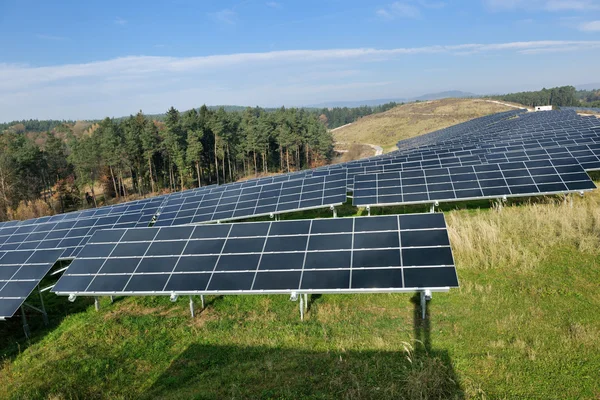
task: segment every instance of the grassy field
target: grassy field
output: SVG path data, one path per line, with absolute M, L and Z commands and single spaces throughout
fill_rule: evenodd
M 348 126 L 336 130 L 332 132 L 336 141 L 348 143 L 368 143 L 381 145 L 386 151 L 393 149 L 398 141 L 434 131 L 472 119 L 494 113 L 510 110 L 514 108 L 478 99 L 445 99 L 437 101 L 414 103 L 398 106 L 385 112 L 367 116 Z
M 74 304 L 50 294 L 44 295 L 51 314 L 51 327 L 43 328 L 40 316 L 31 315 L 32 341 L 24 341 L 18 318 L 0 326 L 0 355 L 4 358 L 0 370 L 0 398 L 5 399 L 292 399 L 301 398 L 324 399 L 514 399 L 598 399 L 600 395 L 600 266 L 600 193 L 591 193 L 582 198 L 575 196 L 573 208 L 556 198 L 510 204 L 498 210 L 485 201 L 468 207 L 444 205 L 461 286 L 447 294 L 435 294 L 428 308 L 428 319 L 420 320 L 416 296 L 397 294 L 312 296 L 305 322 L 299 320 L 298 304 L 283 296 L 242 296 L 208 297 L 208 307 L 191 320 L 185 297 L 174 303 L 165 298 L 119 298 L 112 304 L 104 298 L 97 313 L 89 299 L 78 299 Z M 348 204 L 339 211 L 342 216 L 362 213 Z M 328 216 L 330 212 L 301 213 L 299 217 Z M 376 213 L 416 210 L 404 208 L 372 210 Z

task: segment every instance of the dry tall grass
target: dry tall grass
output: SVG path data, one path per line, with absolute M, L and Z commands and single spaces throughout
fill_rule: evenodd
M 26 201 L 21 201 L 16 209 L 10 209 L 6 212 L 9 220 L 24 220 L 36 218 L 53 215 L 54 213 L 51 207 L 42 199 L 38 199 L 30 202 Z
M 482 270 L 499 268 L 517 270 L 530 270 L 543 261 L 545 252 L 556 246 L 573 246 L 579 251 L 590 254 L 600 254 L 600 195 L 597 191 L 586 194 L 584 198 L 575 196 L 572 208 L 569 203 L 557 198 L 549 198 L 540 203 L 530 203 L 526 205 L 502 207 L 491 212 L 481 211 L 472 212 L 464 211 L 451 212 L 447 217 L 450 237 L 457 263 L 462 268 Z

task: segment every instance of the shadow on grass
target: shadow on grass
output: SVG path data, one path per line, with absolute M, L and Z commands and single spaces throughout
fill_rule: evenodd
M 389 351 L 368 350 L 360 351 L 327 350 L 316 351 L 293 348 L 282 348 L 262 346 L 243 346 L 194 343 L 172 362 L 167 370 L 158 377 L 142 397 L 149 399 L 187 399 L 260 398 L 295 399 L 299 398 L 338 399 L 464 399 L 464 394 L 447 351 L 433 348 L 431 341 L 431 319 L 421 320 L 419 297 L 413 298 L 414 308 L 414 344 L 408 342 L 404 347 Z
M 312 294 L 308 296 L 307 313 L 308 311 L 309 313 L 313 306 L 322 296 L 321 294 Z

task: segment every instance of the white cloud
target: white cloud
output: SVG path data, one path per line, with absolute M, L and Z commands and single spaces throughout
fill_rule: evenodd
M 581 11 L 600 10 L 600 0 L 484 0 L 484 3 L 492 10 L 497 11 L 523 9 L 534 11 L 537 10 L 542 10 L 555 12 L 562 11 Z
M 0 121 L 27 118 L 100 118 L 107 115 L 120 116 L 142 109 L 149 112 L 160 112 L 172 105 L 183 109 L 203 104 L 252 104 L 271 105 L 310 104 L 318 102 L 320 94 L 343 87 L 344 93 L 329 93 L 327 97 L 361 96 L 380 92 L 370 91 L 369 85 L 375 86 L 377 82 L 406 81 L 395 86 L 400 90 L 407 85 L 412 85 L 415 91 L 436 89 L 426 87 L 434 83 L 419 81 L 410 75 L 412 57 L 435 54 L 442 63 L 443 57 L 520 54 L 524 57 L 531 54 L 586 51 L 586 56 L 591 57 L 600 47 L 600 41 L 529 41 L 488 44 L 475 43 L 382 49 L 366 48 L 273 51 L 258 53 L 242 53 L 193 57 L 173 57 L 131 56 L 87 63 L 44 66 L 0 63 Z M 555 73 L 571 76 L 573 72 L 551 69 Z M 400 75 L 394 72 L 400 65 L 403 71 Z M 530 62 L 544 63 L 536 58 Z
M 593 0 L 550 0 L 546 2 L 545 7 L 550 11 L 562 11 L 566 10 L 581 11 L 596 10 L 600 9 L 600 2 Z
M 579 30 L 586 32 L 600 32 L 600 20 L 595 21 L 585 22 L 579 25 Z
M 227 25 L 234 25 L 236 22 L 237 17 L 237 13 L 234 11 L 230 9 L 224 9 L 213 13 L 208 14 L 216 21 L 216 22 Z
M 441 1 L 418 0 L 418 2 L 422 7 L 434 9 L 440 9 L 446 6 L 446 3 Z
M 445 7 L 446 3 L 441 1 L 419 0 L 404 0 L 402 1 L 398 1 L 377 9 L 375 13 L 378 17 L 388 20 L 392 20 L 396 18 L 406 18 L 413 19 L 421 17 L 421 9 L 440 9 Z
M 382 18 L 390 20 L 397 18 L 416 18 L 420 16 L 420 11 L 418 7 L 407 2 L 395 2 L 387 6 L 376 10 L 376 15 Z
M 127 24 L 127 20 L 124 19 L 120 17 L 116 17 L 114 21 L 115 24 L 118 25 L 123 26 Z
M 281 3 L 279 3 L 274 1 L 270 1 L 264 4 L 268 7 L 276 9 L 281 9 L 282 7 Z
M 381 18 L 385 19 L 390 20 L 394 18 L 394 15 L 390 12 L 383 8 L 376 10 L 376 15 Z
M 391 4 L 390 9 L 395 16 L 406 18 L 415 18 L 419 16 L 420 12 L 417 7 L 410 4 L 400 2 L 396 2 Z

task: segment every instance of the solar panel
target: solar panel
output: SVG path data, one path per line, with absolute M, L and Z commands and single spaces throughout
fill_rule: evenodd
M 0 252 L 0 319 L 8 318 L 12 316 L 51 268 L 61 255 L 64 250 L 60 249 L 52 249 L 48 250 L 25 250 Z
M 223 221 L 325 207 L 343 204 L 346 200 L 346 172 L 330 175 L 292 180 L 228 190 L 204 193 L 194 196 L 169 200 L 161 212 L 155 226 L 167 226 L 216 221 Z
M 49 222 L 32 225 L 21 225 L 10 228 L 0 229 L 0 251 L 48 249 L 63 249 L 62 258 L 70 258 L 74 256 L 96 230 L 120 227 L 124 228 L 131 227 L 137 227 L 141 218 L 147 218 L 146 227 L 150 219 L 139 211 L 126 214 L 102 216 L 100 217 L 77 219 L 55 222 Z
M 98 229 L 136 227 L 141 219 L 147 220 L 144 226 L 148 225 L 150 215 L 143 216 L 143 210 L 123 214 L 113 214 L 88 218 L 60 220 L 56 222 L 47 222 L 35 224 L 23 223 L 8 227 L 3 226 L 0 230 L 0 319 L 8 318 L 16 311 L 56 262 L 60 259 L 70 259 L 77 255 L 87 241 Z
M 505 197 L 520 197 L 586 191 L 596 188 L 591 179 L 575 159 L 566 158 L 521 162 L 515 162 L 496 164 L 487 164 L 463 167 L 417 170 L 361 175 L 355 177 L 355 187 L 352 201 L 355 206 L 429 203 L 437 201 L 463 201 L 467 200 Z
M 443 214 L 424 214 L 244 223 L 98 231 L 66 271 L 53 289 L 58 295 L 134 295 L 288 293 L 295 291 L 313 293 L 402 292 L 423 288 L 446 288 L 459 286 Z

